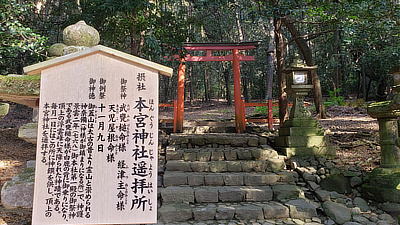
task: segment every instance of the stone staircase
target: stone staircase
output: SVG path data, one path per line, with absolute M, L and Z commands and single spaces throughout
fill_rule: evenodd
M 158 214 L 160 223 L 167 223 L 188 221 L 251 220 L 264 220 L 286 218 L 310 219 L 317 216 L 316 206 L 306 201 L 303 190 L 294 184 L 298 173 L 285 170 L 285 157 L 280 155 L 268 145 L 265 137 L 249 134 L 239 134 L 213 133 L 211 134 L 171 134 L 168 145 L 165 150 L 165 158 L 161 160 L 160 167 L 163 178 L 158 191 L 159 207 Z

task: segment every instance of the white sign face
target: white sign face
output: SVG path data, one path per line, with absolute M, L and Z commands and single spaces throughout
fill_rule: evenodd
M 140 224 L 157 222 L 157 166 L 158 124 L 158 71 L 104 54 L 98 53 L 52 67 L 42 71 L 35 186 L 33 216 L 32 223 L 36 225 L 73 224 Z
M 306 74 L 305 74 L 301 72 L 295 72 L 294 75 L 294 84 L 305 84 L 306 82 Z

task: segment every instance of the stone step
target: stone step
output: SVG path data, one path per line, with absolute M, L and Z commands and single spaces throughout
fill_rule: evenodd
M 214 148 L 185 148 L 177 149 L 174 147 L 169 146 L 166 150 L 166 160 L 173 160 L 196 161 L 200 161 L 204 162 L 207 161 L 238 160 L 265 160 L 271 158 L 279 158 L 278 152 L 268 145 L 264 145 L 259 148 L 257 147 L 246 147 L 248 148 L 240 147 Z
M 228 161 L 209 161 L 205 162 L 197 161 L 194 162 L 181 160 L 170 160 L 165 163 L 165 167 L 166 171 L 171 171 L 194 172 L 209 172 L 213 173 L 230 172 L 271 172 L 280 171 L 285 168 L 286 164 L 284 158 L 272 158 L 265 160 L 250 160 Z
M 216 203 L 196 204 L 182 203 L 164 204 L 158 211 L 159 220 L 165 223 L 172 222 L 182 222 L 190 220 L 200 221 L 221 220 L 230 220 L 234 219 L 243 220 L 256 220 L 293 218 L 294 219 L 310 219 L 317 216 L 316 206 L 304 199 L 300 198 L 298 199 L 294 199 L 289 201 L 284 204 L 277 202 L 257 202 L 235 203 Z
M 236 133 L 236 128 L 234 122 L 226 122 L 204 121 L 184 121 L 183 127 L 183 131 L 181 131 L 185 134 L 196 134 L 217 133 Z M 160 123 L 159 129 L 161 129 L 165 131 L 169 134 L 173 133 L 173 124 L 171 123 Z M 251 131 L 254 126 L 253 125 L 248 127 Z
M 209 203 L 228 202 L 232 203 L 245 202 L 252 202 L 261 201 L 265 202 L 274 200 L 279 201 L 285 199 L 291 199 L 304 198 L 304 193 L 301 188 L 297 187 L 296 185 L 286 184 L 276 184 L 278 185 L 260 186 L 218 186 L 208 187 L 204 186 L 200 187 L 178 186 L 172 186 L 164 188 L 160 188 L 159 191 L 163 205 L 171 203 Z
M 181 148 L 201 147 L 255 147 L 267 144 L 267 138 L 253 134 L 247 134 L 225 133 L 219 133 L 197 134 L 190 134 L 174 133 L 170 135 L 169 144 L 172 145 L 177 146 Z
M 238 173 L 210 173 L 192 172 L 170 171 L 165 171 L 163 178 L 163 183 L 164 187 L 175 186 L 188 185 L 193 187 L 200 186 L 261 186 L 273 184 L 278 183 L 286 183 L 290 184 L 294 183 L 295 179 L 294 176 L 298 175 L 294 172 L 283 171 L 275 173 L 268 172 L 264 173 L 248 173 L 244 172 Z

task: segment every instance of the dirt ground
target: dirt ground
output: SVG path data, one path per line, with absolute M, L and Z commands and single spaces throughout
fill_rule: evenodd
M 333 106 L 327 107 L 327 111 L 330 116 L 326 119 L 319 119 L 319 123 L 325 130 L 327 135 L 330 136 L 331 144 L 337 148 L 337 155 L 345 165 L 354 166 L 352 165 L 360 166 L 367 170 L 371 170 L 379 165 L 380 157 L 379 134 L 379 129 L 377 121 L 368 115 L 366 108 L 360 107 Z M 210 103 L 198 102 L 192 105 L 186 104 L 185 106 L 184 119 L 190 121 L 226 121 L 234 119 L 235 113 L 234 106 L 229 106 L 224 102 L 214 101 Z M 159 118 L 173 118 L 173 108 L 161 108 Z M 254 107 L 246 107 L 246 116 L 254 114 Z M 274 126 L 277 130 L 280 126 L 274 122 Z
M 32 121 L 32 109 L 25 106 L 10 103 L 10 110 L 9 114 L 0 120 L 0 187 L 7 181 L 12 179 L 12 177 L 22 172 L 23 169 L 26 168 L 26 162 L 35 159 L 36 146 L 26 142 L 18 138 L 18 128 L 22 125 Z M 7 210 L 0 205 L 0 225 L 21 225 L 30 224 L 31 210 L 17 209 L 19 210 Z
M 379 165 L 380 155 L 378 128 L 377 121 L 368 116 L 365 108 L 360 108 L 342 107 L 331 107 L 327 108 L 330 118 L 319 120 L 320 124 L 331 138 L 331 144 L 337 147 L 337 154 L 343 164 L 351 166 L 359 166 L 369 171 Z M 18 127 L 31 121 L 32 117 L 32 110 L 27 107 L 15 104 L 11 104 L 10 111 L 8 115 L 0 120 L 0 186 L 24 169 L 27 161 L 35 159 L 35 145 L 25 142 L 17 137 L 18 131 Z M 225 102 L 214 101 L 210 103 L 205 103 L 199 102 L 192 105 L 186 104 L 185 113 L 185 120 L 194 121 L 227 121 L 234 118 L 234 106 L 227 106 Z M 31 210 L 6 210 L 0 204 L 0 225 L 21 225 L 30 224 Z M 160 118 L 172 118 L 173 113 L 173 109 L 169 108 L 160 108 Z M 254 108 L 246 108 L 246 115 L 250 115 L 254 112 Z

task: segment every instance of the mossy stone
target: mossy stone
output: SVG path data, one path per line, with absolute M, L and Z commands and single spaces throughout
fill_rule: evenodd
M 75 24 L 71 25 L 64 29 L 63 34 L 63 40 L 66 45 L 71 46 L 81 46 L 90 47 L 94 46 L 98 44 L 100 40 L 100 38 L 99 34 L 97 30 L 91 26 L 87 25 L 84 21 L 80 21 Z
M 400 110 L 398 109 L 394 109 L 395 107 L 392 101 L 385 101 L 381 102 L 372 103 L 368 106 L 367 111 L 367 112 L 371 117 L 376 118 L 388 118 L 399 117 L 400 115 Z
M 3 117 L 8 114 L 9 108 L 9 104 L 5 103 L 0 103 L 0 118 L 4 118 Z
M 383 202 L 400 203 L 400 168 L 375 168 L 369 175 L 369 183 L 363 185 L 361 193 L 365 198 L 374 200 L 378 202 Z
M 49 47 L 48 52 L 49 56 L 54 56 L 58 57 L 63 55 L 64 49 L 64 48 L 68 47 L 65 44 L 61 43 L 56 43 Z
M 81 51 L 87 49 L 87 47 L 81 46 L 68 46 L 64 48 L 63 51 L 63 55 L 67 55 L 72 53 Z
M 351 187 L 349 183 L 349 180 L 342 175 L 340 174 L 337 174 L 329 176 L 328 177 L 322 180 L 320 184 L 323 189 L 330 191 L 335 191 L 342 194 L 347 194 L 351 193 Z

